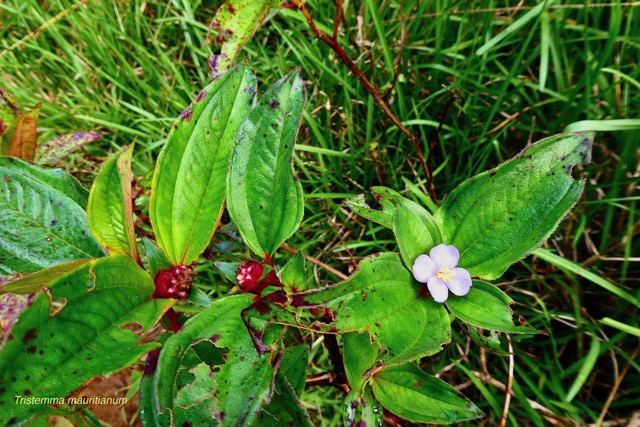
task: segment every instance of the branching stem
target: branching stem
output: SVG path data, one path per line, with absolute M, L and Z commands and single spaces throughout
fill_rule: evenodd
M 361 83 L 370 94 L 383 111 L 386 116 L 395 124 L 400 131 L 408 137 L 412 144 L 414 150 L 425 173 L 429 195 L 433 202 L 437 204 L 437 198 L 433 181 L 433 174 L 430 166 L 425 159 L 419 144 L 419 139 L 418 135 L 411 132 L 394 114 L 378 90 L 363 73 L 347 54 L 338 41 L 338 29 L 340 21 L 342 17 L 342 0 L 337 0 L 338 9 L 334 29 L 333 36 L 328 35 L 317 27 L 313 19 L 302 0 L 293 0 L 293 2 L 303 14 L 309 26 L 316 37 L 327 45 L 337 54 L 340 59 Z

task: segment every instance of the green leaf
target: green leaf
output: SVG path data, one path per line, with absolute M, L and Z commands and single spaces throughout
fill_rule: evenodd
M 370 332 L 374 339 L 386 352 L 381 358 L 385 364 L 402 363 L 423 356 L 440 352 L 442 345 L 450 341 L 450 326 L 449 317 L 443 306 L 432 299 L 421 294 L 421 287 L 412 277 L 396 253 L 380 253 L 364 259 L 360 262 L 358 271 L 346 281 L 337 285 L 294 295 L 291 302 L 295 307 L 316 308 L 330 308 L 336 319 L 330 324 L 316 322 L 309 328 L 333 333 L 352 332 Z
M 297 397 L 299 397 L 303 392 L 307 375 L 306 376 L 309 357 L 309 347 L 306 345 L 296 345 L 285 349 L 280 366 L 280 371 L 291 386 Z
M 74 178 L 60 170 L 45 170 L 14 158 L 0 157 L 0 190 L 3 196 L 0 200 L 0 273 L 31 272 L 62 263 L 80 259 L 105 256 L 104 251 L 91 235 L 86 220 L 85 208 L 87 201 L 87 193 Z
M 425 373 L 416 366 L 411 364 L 386 368 L 375 374 L 370 383 L 375 397 L 383 406 L 393 413 L 412 422 L 420 422 L 436 424 L 447 424 L 480 418 L 485 414 L 455 389 L 446 383 L 432 376 Z
M 274 385 L 275 385 L 274 392 L 271 402 L 265 406 L 253 424 L 256 427 L 280 427 L 284 426 L 307 427 L 312 427 L 313 425 L 309 416 L 300 402 L 292 387 L 282 373 L 278 372 L 276 375 Z
M 271 402 L 264 407 L 254 424 L 257 427 L 279 427 L 285 425 L 304 427 L 309 427 L 313 425 L 299 399 L 304 388 L 309 354 L 309 347 L 305 345 L 300 345 L 285 349 L 280 365 L 280 369 L 276 375 L 274 393 Z
M 428 254 L 430 250 L 441 242 L 440 233 L 431 215 L 426 210 L 416 203 L 409 200 L 405 200 L 398 204 L 394 213 L 392 227 L 404 262 L 407 268 L 411 269 L 417 257 L 423 254 Z
M 372 187 L 372 193 L 378 197 L 385 198 L 393 202 L 395 207 L 391 223 L 391 227 L 395 235 L 401 255 L 406 266 L 411 270 L 414 262 L 417 257 L 423 254 L 428 254 L 433 247 L 441 243 L 441 238 L 439 229 L 433 218 L 429 212 L 418 204 L 385 187 Z
M 380 346 L 374 342 L 371 342 L 371 338 L 368 333 L 361 334 L 357 333 L 345 333 L 343 336 L 343 355 L 344 365 L 348 381 L 354 391 L 360 392 L 367 379 L 363 375 L 372 368 L 378 359 L 378 355 L 380 351 Z
M 180 425 L 195 418 L 208 421 L 208 425 L 236 426 L 250 424 L 265 401 L 269 401 L 274 370 L 268 355 L 260 357 L 240 316 L 241 311 L 252 304 L 252 298 L 245 294 L 222 298 L 212 302 L 211 306 L 188 320 L 180 331 L 167 340 L 156 362 L 152 359 L 147 365 L 141 386 L 141 408 L 145 425 L 156 426 Z M 191 357 L 195 357 L 192 350 L 200 343 L 210 343 L 221 349 L 227 347 L 229 351 L 220 363 L 206 361 L 210 372 L 205 367 L 198 368 L 204 372 L 194 376 L 187 371 L 198 365 L 189 367 Z M 202 382 L 208 386 L 203 387 Z
M 369 387 L 366 387 L 363 392 L 355 389 L 348 394 L 343 404 L 344 412 L 343 418 L 345 427 L 378 427 L 383 425 L 383 408 L 374 398 Z
M 273 254 L 278 247 L 296 231 L 302 219 L 304 207 L 302 187 L 293 169 L 293 158 L 294 146 L 306 100 L 306 91 L 298 70 L 294 70 L 276 83 L 265 93 L 242 126 L 232 153 L 227 188 L 228 211 L 246 243 L 255 253 L 262 257 Z
M 101 138 L 102 135 L 96 132 L 87 131 L 66 134 L 59 136 L 37 146 L 35 156 L 35 162 L 44 165 L 53 165 L 62 159 L 84 146 Z
M 241 64 L 208 85 L 183 112 L 171 130 L 166 144 L 159 156 L 152 184 L 150 207 L 150 218 L 159 246 L 173 264 L 191 264 L 205 250 L 211 239 L 223 209 L 229 154 L 238 132 L 239 127 L 253 106 L 256 89 L 255 77 L 247 65 Z
M 235 61 L 244 46 L 259 28 L 268 16 L 270 10 L 279 6 L 281 0 L 226 0 L 218 10 L 209 27 L 218 33 L 215 38 L 209 37 L 210 43 L 219 46 L 220 50 L 218 54 L 213 56 L 210 62 L 211 73 L 214 78 L 227 71 Z
M 136 262 L 140 262 L 134 228 L 131 182 L 131 161 L 134 145 L 132 144 L 107 161 L 101 168 L 92 186 L 87 209 L 87 217 L 89 228 L 98 242 L 112 255 L 127 255 Z
M 216 268 L 218 268 L 225 276 L 229 280 L 233 283 L 237 285 L 237 276 L 239 267 L 242 263 L 234 262 L 215 262 L 214 264 Z
M 191 303 L 205 308 L 210 306 L 211 302 L 211 298 L 207 295 L 208 294 L 196 286 L 191 286 L 186 302 L 187 301 Z
M 390 229 L 392 228 L 392 224 L 393 208 L 389 211 L 384 209 L 380 211 L 372 208 L 366 204 L 364 195 L 357 195 L 346 200 L 344 204 L 353 210 L 357 215 Z
M 30 294 L 38 291 L 45 287 L 47 287 L 53 282 L 59 278 L 71 272 L 76 270 L 83 265 L 92 262 L 92 259 L 82 259 L 84 260 L 71 261 L 63 264 L 59 264 L 18 278 L 8 283 L 0 288 L 0 294 L 5 293 Z
M 280 272 L 279 277 L 286 290 L 291 293 L 301 292 L 306 289 L 306 281 L 307 281 L 305 269 L 305 260 L 302 251 L 298 251 L 287 263 Z
M 242 311 L 242 318 L 247 328 L 256 348 L 262 354 L 269 351 L 269 347 L 265 345 L 264 334 L 270 324 L 293 325 L 297 325 L 295 314 L 289 311 L 287 305 L 288 300 L 286 292 L 280 288 L 268 287 L 263 292 L 264 296 L 258 298 L 248 307 Z
M 469 335 L 475 343 L 497 355 L 502 356 L 507 356 L 511 354 L 511 353 L 503 349 L 499 335 L 499 333 L 495 331 L 489 331 L 489 335 L 485 336 L 482 329 L 469 324 L 467 324 Z
M 143 238 L 143 243 L 149 269 L 149 271 L 152 277 L 155 278 L 158 272 L 162 270 L 167 270 L 171 268 L 171 263 L 162 252 L 158 248 L 153 241 L 147 238 Z
M 5 144 L 4 137 L 12 128 L 14 126 L 19 110 L 14 100 L 12 95 L 0 88 L 0 155 L 4 155 L 4 154 L 8 148 Z
M 467 269 L 472 276 L 493 279 L 500 277 L 512 263 L 516 262 L 537 248 L 551 233 L 580 197 L 585 182 L 572 180 L 571 171 L 573 165 L 590 162 L 593 132 L 561 134 L 542 140 L 525 150 L 510 161 L 499 166 L 495 169 L 478 175 L 464 182 L 451 193 L 434 217 L 440 227 L 444 243 L 456 246 L 461 256 L 458 266 Z
M 0 382 L 2 389 L 0 396 L 0 424 L 5 425 L 12 416 L 18 424 L 47 409 L 47 404 L 17 404 L 14 396 L 31 396 L 61 399 L 96 375 L 108 375 L 132 364 L 141 356 L 159 345 L 152 342 L 139 345 L 140 337 L 123 325 L 139 325 L 144 333 L 157 323 L 164 312 L 173 304 L 173 300 L 149 300 L 154 288 L 150 276 L 127 257 L 117 256 L 95 260 L 58 279 L 50 286 L 51 302 L 44 293 L 37 296 L 30 307 L 22 313 L 20 320 L 12 329 L 10 338 L 0 353 Z
M 31 110 L 21 114 L 18 118 L 14 128 L 10 145 L 6 155 L 29 161 L 33 161 L 37 143 L 37 121 L 40 110 L 40 103 Z
M 534 328 L 527 326 L 516 326 L 512 320 L 513 314 L 510 305 L 514 302 L 506 294 L 493 285 L 479 280 L 474 280 L 469 292 L 466 296 L 460 297 L 452 296 L 446 300 L 446 304 L 449 309 L 455 316 L 468 323 L 482 328 L 497 331 L 513 333 L 535 333 L 539 332 Z

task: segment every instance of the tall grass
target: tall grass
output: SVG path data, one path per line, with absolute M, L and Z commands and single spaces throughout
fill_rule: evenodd
M 509 421 L 511 425 L 579 425 L 608 420 L 622 426 L 640 404 L 640 375 L 637 302 L 616 296 L 600 279 L 638 299 L 639 251 L 637 212 L 640 97 L 640 6 L 628 3 L 585 4 L 552 2 L 498 3 L 486 0 L 476 2 L 362 0 L 346 2 L 340 40 L 349 55 L 381 90 L 394 113 L 419 137 L 425 154 L 431 145 L 436 192 L 441 200 L 463 180 L 510 157 L 534 141 L 567 129 L 598 129 L 592 163 L 573 172 L 586 180 L 584 197 L 545 246 L 550 250 L 512 267 L 499 285 L 516 300 L 514 312 L 549 334 L 544 336 L 514 336 L 515 366 Z M 134 173 L 147 176 L 173 119 L 208 80 L 207 25 L 219 2 L 89 0 L 76 7 L 72 1 L 6 0 L 0 4 L 0 86 L 12 92 L 23 109 L 43 101 L 40 129 L 42 139 L 77 130 L 99 129 L 105 138 L 66 160 L 63 165 L 89 184 L 99 164 L 118 147 L 137 140 Z M 265 86 L 295 66 L 301 65 L 310 96 L 295 162 L 308 197 L 302 230 L 289 243 L 343 271 L 365 254 L 394 248 L 390 233 L 360 219 L 342 206 L 342 199 L 383 184 L 425 203 L 424 176 L 409 140 L 390 123 L 365 90 L 329 48 L 314 38 L 299 11 L 284 9 L 261 28 L 244 51 Z M 423 360 L 421 366 L 455 384 L 488 413 L 484 425 L 493 425 L 500 419 L 508 373 L 507 359 L 478 350 L 458 324 L 453 345 L 436 357 Z M 340 425 L 339 396 L 332 390 L 308 389 L 304 399 L 319 425 Z M 335 5 L 327 0 L 313 0 L 307 6 L 320 27 L 333 28 Z M 314 359 L 319 366 L 326 363 L 321 344 L 315 347 Z M 319 269 L 315 271 L 322 284 L 338 279 Z M 543 254 L 558 253 L 570 264 Z

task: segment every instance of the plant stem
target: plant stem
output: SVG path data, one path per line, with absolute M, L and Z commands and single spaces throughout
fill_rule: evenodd
M 388 118 L 394 123 L 400 131 L 408 137 L 412 144 L 414 150 L 425 173 L 429 195 L 433 202 L 437 205 L 437 198 L 433 181 L 433 173 L 420 148 L 418 135 L 412 133 L 393 113 L 378 90 L 369 80 L 347 54 L 337 39 L 338 27 L 342 14 L 342 0 L 337 0 L 338 9 L 335 27 L 333 37 L 318 29 L 314 21 L 302 0 L 293 0 L 293 2 L 303 14 L 312 31 L 317 38 L 326 44 L 337 54 L 340 59 L 369 92 Z

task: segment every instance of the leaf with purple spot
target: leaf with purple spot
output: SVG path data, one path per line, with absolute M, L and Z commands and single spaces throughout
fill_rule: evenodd
M 62 135 L 49 140 L 39 145 L 36 150 L 35 162 L 44 165 L 53 165 L 85 145 L 94 142 L 102 137 L 100 133 L 89 131 L 84 131 L 80 132 L 75 132 Z

